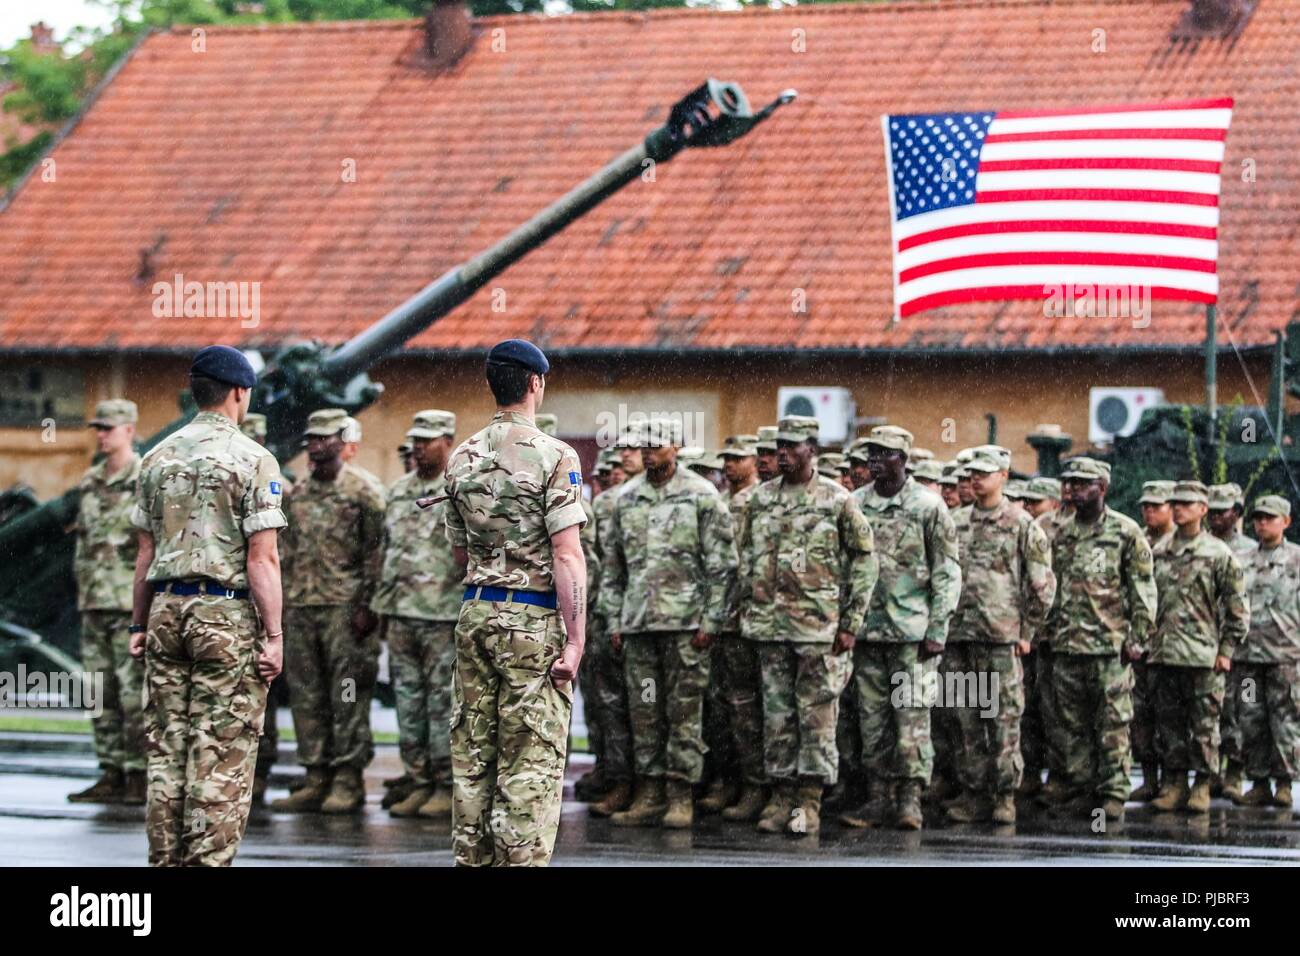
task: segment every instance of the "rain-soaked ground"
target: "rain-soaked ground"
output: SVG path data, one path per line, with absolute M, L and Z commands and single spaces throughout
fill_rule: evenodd
M 562 824 L 553 865 L 836 865 L 1032 863 L 1088 865 L 1271 864 L 1300 862 L 1300 825 L 1291 811 L 1238 808 L 1216 799 L 1208 818 L 1159 813 L 1131 804 L 1124 822 L 1094 835 L 1085 821 L 1059 821 L 1029 810 L 1013 828 L 987 825 L 930 826 L 919 833 L 847 830 L 829 822 L 817 839 L 759 835 L 750 825 L 724 823 L 717 817 L 702 818 L 690 832 L 619 828 L 587 815 L 585 805 L 572 799 L 571 782 L 589 766 L 579 754 L 570 767 Z M 144 808 L 69 804 L 64 797 L 97 775 L 86 737 L 43 734 L 0 734 L 0 866 L 66 865 L 71 866 L 144 865 L 146 846 L 142 825 Z M 236 865 L 398 865 L 445 866 L 451 863 L 447 823 L 392 819 L 379 805 L 383 779 L 400 773 L 395 746 L 382 746 L 367 773 L 369 801 L 364 813 L 353 817 L 281 814 L 255 808 Z M 271 798 L 284 794 L 291 775 L 298 772 L 287 748 L 272 780 Z

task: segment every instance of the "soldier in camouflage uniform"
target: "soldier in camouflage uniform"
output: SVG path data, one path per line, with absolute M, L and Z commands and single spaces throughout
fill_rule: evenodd
M 248 821 L 258 740 L 269 684 L 282 666 L 281 592 L 276 535 L 284 526 L 279 469 L 274 456 L 238 431 L 237 423 L 246 415 L 256 376 L 246 358 L 235 349 L 213 345 L 198 352 L 191 367 L 191 392 L 200 411 L 191 422 L 156 445 L 142 461 L 132 522 L 139 532 L 130 653 L 145 657 L 149 759 L 146 822 L 151 866 L 228 865 L 234 858 Z
M 370 608 L 383 617 L 383 633 L 388 644 L 402 762 L 410 781 L 405 796 L 388 806 L 393 817 L 449 817 L 451 812 L 451 764 L 449 730 L 455 652 L 454 631 L 462 600 L 463 568 L 456 563 L 445 535 L 445 469 L 455 433 L 455 414 L 432 408 L 416 413 L 406 437 L 411 440 L 417 469 L 401 477 L 388 489 L 384 522 L 382 571 Z M 425 509 L 414 504 L 420 498 L 439 499 Z
M 1241 693 L 1239 674 L 1231 671 L 1225 676 L 1225 694 L 1220 724 L 1221 756 L 1224 765 L 1222 775 L 1216 778 L 1213 788 L 1214 793 L 1236 801 L 1242 796 L 1243 770 L 1243 739 L 1238 717 L 1238 710 Z M 1212 534 L 1228 545 L 1244 569 L 1258 546 L 1256 541 L 1242 533 L 1241 526 L 1245 503 L 1242 489 L 1235 482 L 1209 486 L 1207 523 Z
M 1219 727 L 1226 675 L 1230 670 L 1234 649 L 1248 635 L 1249 615 L 1242 567 L 1226 544 L 1201 529 L 1208 501 L 1206 486 L 1197 481 L 1178 482 L 1170 499 L 1178 532 L 1155 557 L 1159 609 L 1148 659 L 1156 706 L 1157 745 L 1164 774 L 1159 793 L 1152 806 L 1164 812 L 1181 808 L 1194 813 L 1208 813 L 1212 780 L 1219 770 Z M 1195 786 L 1188 792 L 1187 770 L 1196 770 Z
M 601 577 L 601 607 L 615 648 L 624 654 L 636 775 L 636 792 L 631 807 L 611 817 L 614 825 L 688 828 L 693 821 L 693 786 L 701 781 L 704 769 L 703 706 L 709 679 L 709 646 L 726 624 L 727 599 L 737 563 L 731 516 L 713 485 L 676 463 L 676 453 L 682 442 L 679 421 L 653 418 L 641 432 L 645 478 L 625 488 L 615 503 Z
M 1027 694 L 1030 683 L 1040 718 L 1041 735 L 1040 760 L 1035 766 L 1033 778 L 1028 789 L 1030 794 L 1036 794 L 1040 803 L 1050 806 L 1067 800 L 1070 792 L 1065 773 L 1065 751 L 1056 699 L 1055 682 L 1052 675 L 1053 666 L 1051 617 L 1049 613 L 1049 623 L 1032 635 L 1033 651 L 1029 659 L 1034 678 L 1027 678 Z M 1058 496 L 1057 507 L 1047 509 L 1034 519 L 1053 546 L 1059 531 L 1073 521 L 1074 504 L 1063 495 L 1060 479 L 1035 479 L 1051 483 L 1050 492 Z M 1037 770 L 1039 766 L 1047 769 L 1047 782 L 1044 786 Z M 1029 779 L 1030 765 L 1027 759 L 1025 779 Z M 1058 602 L 1060 598 L 1060 581 L 1058 577 Z
M 1250 632 L 1234 656 L 1233 673 L 1240 671 L 1241 698 L 1239 704 L 1246 770 L 1253 783 L 1251 790 L 1234 801 L 1244 805 L 1292 808 L 1292 782 L 1300 772 L 1300 566 L 1300 547 L 1283 537 L 1292 520 L 1290 501 L 1271 494 L 1257 499 L 1250 513 L 1259 545 L 1246 559 L 1246 576 L 1250 607 Z M 1277 782 L 1276 794 L 1270 790 L 1270 775 Z
M 1150 548 L 1136 522 L 1104 505 L 1110 477 L 1110 465 L 1082 456 L 1070 461 L 1061 475 L 1065 494 L 1075 507 L 1073 520 L 1061 527 L 1052 542 L 1053 567 L 1058 583 L 1057 599 L 1048 623 L 1051 645 L 1051 674 L 1060 729 L 1058 741 L 1063 750 L 1065 792 L 1056 809 L 1066 814 L 1091 815 L 1100 800 L 1105 819 L 1120 820 L 1129 790 L 1129 723 L 1132 718 L 1132 673 L 1128 663 L 1143 655 L 1157 609 Z
M 787 832 L 800 836 L 819 832 L 823 789 L 836 783 L 839 766 L 836 736 L 838 703 L 851 675 L 854 636 L 861 627 L 878 573 L 871 529 L 850 493 L 835 480 L 813 473 L 819 428 L 815 417 L 787 416 L 778 424 L 779 479 L 763 483 L 750 496 L 742 529 L 743 637 L 756 643 L 761 675 L 764 770 L 773 792 L 757 823 L 759 832 Z
M 866 804 L 839 817 L 847 826 L 880 826 L 891 817 L 898 828 L 919 829 L 922 825 L 921 796 L 932 775 L 934 752 L 931 740 L 929 701 L 921 691 L 924 681 L 933 679 L 962 586 L 956 533 L 946 507 L 938 496 L 919 487 L 903 470 L 913 441 L 910 432 L 894 426 L 876 426 L 868 439 L 872 484 L 853 493 L 872 527 L 880 565 L 879 580 L 854 650 L 853 682 L 860 719 L 862 759 L 868 770 L 869 795 Z M 896 675 L 902 674 L 913 691 L 899 700 Z
M 1129 793 L 1129 801 L 1148 802 L 1156 798 L 1159 792 L 1159 758 L 1155 737 L 1155 697 L 1148 665 L 1144 660 L 1132 661 L 1134 682 L 1132 698 L 1134 712 L 1130 730 L 1133 755 L 1143 770 L 1143 784 Z M 1169 498 L 1173 493 L 1176 482 L 1169 480 L 1152 480 L 1144 483 L 1139 501 L 1146 537 L 1155 559 L 1172 538 L 1175 530 Z
M 283 542 L 286 614 L 288 631 L 287 670 L 299 760 L 307 768 L 306 786 L 271 804 L 274 811 L 348 813 L 360 811 L 365 801 L 363 772 L 374 756 L 369 709 L 377 677 L 380 648 L 377 616 L 369 609 L 381 568 L 385 505 L 383 491 L 341 459 L 342 437 L 347 418 L 342 409 L 323 409 L 310 414 L 306 434 L 311 475 L 296 484 L 285 505 L 289 524 Z
M 924 488 L 938 495 L 940 494 L 940 482 L 943 472 L 943 467 L 941 463 L 930 459 L 917 464 L 912 473 L 915 480 Z
M 1017 790 L 1018 795 L 1032 797 L 1042 792 L 1042 774 L 1046 761 L 1047 744 L 1043 713 L 1042 700 L 1045 683 L 1039 675 L 1043 644 L 1039 641 L 1044 632 L 1044 625 L 1022 630 L 1022 637 L 1030 642 L 1029 652 L 1021 657 L 1024 677 L 1024 712 L 1021 719 L 1021 744 L 1024 767 L 1021 786 Z M 1043 516 L 1054 514 L 1060 505 L 1060 483 L 1058 479 L 1038 477 L 1027 482 L 1024 494 L 1024 508 L 1043 532 L 1050 548 L 1051 535 L 1044 523 Z
M 711 663 L 709 696 L 706 702 L 706 742 L 715 776 L 707 794 L 697 805 L 701 813 L 732 811 L 725 819 L 752 820 L 762 808 L 763 777 L 761 687 L 756 644 L 741 634 L 739 596 L 741 583 L 737 574 L 727 601 L 727 624 L 710 649 Z M 731 514 L 736 541 L 740 542 L 748 501 L 757 485 L 755 435 L 729 436 L 720 452 L 727 484 L 721 498 Z
M 1015 793 L 1021 782 L 1023 763 L 1020 747 L 1020 720 L 1025 706 L 1021 658 L 1030 652 L 1029 636 L 1043 624 L 1055 597 L 1056 583 L 1046 536 L 1023 509 L 1013 507 L 1001 492 L 1009 476 L 1004 460 L 982 451 L 967 464 L 976 497 L 970 522 L 958 541 L 963 586 L 944 653 L 944 672 L 995 677 L 998 696 L 994 715 L 982 715 L 978 702 L 968 701 L 956 710 L 962 745 L 955 758 L 963 795 L 947 809 L 949 818 L 961 823 L 990 818 L 1001 825 L 1016 822 Z
M 958 490 L 960 465 L 954 460 L 944 463 L 942 473 L 938 483 L 940 487 L 939 493 L 950 512 L 962 506 Z
M 81 624 L 82 667 L 87 673 L 102 676 L 100 714 L 92 718 L 96 754 L 102 775 L 90 788 L 68 795 L 71 802 L 121 802 L 136 805 L 146 802 L 143 696 L 144 664 L 129 653 L 129 633 L 132 586 L 137 550 L 136 532 L 130 520 L 141 461 L 132 447 L 138 415 L 136 404 L 123 398 L 99 402 L 89 426 L 95 430 L 98 450 L 106 457 L 87 471 L 80 484 L 74 567 Z
M 454 783 L 453 848 L 458 866 L 543 866 L 549 863 L 559 826 L 574 680 L 578 675 L 585 639 L 587 593 L 585 558 L 580 535 L 586 520 L 580 503 L 582 478 L 578 456 L 570 446 L 539 431 L 533 419 L 543 398 L 549 364 L 540 349 L 525 340 L 506 340 L 489 351 L 485 374 L 498 408 L 489 424 L 455 449 L 447 469 L 447 538 L 467 567 L 465 595 L 456 629 L 457 652 L 451 738 Z
M 776 443 L 777 425 L 766 425 L 758 428 L 756 435 L 757 439 L 755 443 L 757 477 L 760 482 L 766 482 L 778 476 L 777 452 Z

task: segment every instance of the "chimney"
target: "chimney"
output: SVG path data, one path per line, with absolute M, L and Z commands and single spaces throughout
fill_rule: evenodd
M 55 52 L 59 49 L 59 45 L 54 39 L 54 30 L 43 21 L 39 21 L 31 26 L 31 47 L 34 52 L 43 54 Z
M 424 52 L 429 66 L 436 71 L 442 71 L 450 68 L 467 52 L 473 41 L 472 27 L 467 0 L 434 0 L 424 19 Z
M 1191 40 L 1205 38 L 1225 38 L 1234 37 L 1240 33 L 1257 4 L 1258 0 L 1190 0 L 1190 5 L 1174 29 L 1172 38 L 1176 40 Z

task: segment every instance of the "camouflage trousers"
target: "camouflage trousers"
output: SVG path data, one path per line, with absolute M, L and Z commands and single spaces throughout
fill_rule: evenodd
M 779 641 L 765 641 L 756 645 L 761 676 L 764 768 L 767 779 L 773 782 L 793 782 L 800 778 L 812 778 L 829 787 L 838 780 L 839 762 L 836 734 L 840 698 L 852 673 L 852 655 L 832 653 L 832 644 Z
M 717 779 L 732 780 L 737 776 L 735 765 L 736 756 L 732 736 L 727 693 L 728 675 L 723 640 L 724 635 L 718 634 L 708 649 L 710 661 L 709 685 L 705 696 L 703 714 L 703 734 L 706 747 L 706 775 L 711 780 Z
M 1225 677 L 1225 689 L 1220 720 L 1220 756 L 1223 761 L 1239 767 L 1243 762 L 1243 735 L 1240 724 L 1239 711 L 1239 689 L 1237 677 L 1230 671 Z
M 956 785 L 962 785 L 962 728 L 959 721 L 957 711 L 949 707 L 932 707 L 930 711 L 931 737 L 934 754 L 932 780 L 945 779 Z M 950 642 L 937 664 L 938 674 L 944 679 L 950 668 L 959 671 L 965 669 L 965 656 L 960 650 L 954 655 L 950 653 L 955 645 Z
M 566 633 L 557 611 L 532 605 L 473 600 L 464 602 L 455 630 L 456 664 L 454 672 L 451 735 L 453 786 L 452 843 L 457 866 L 545 866 L 550 861 L 560 821 L 563 779 L 573 698 L 571 686 L 556 688 L 549 669 L 563 649 Z
M 872 641 L 858 639 L 853 652 L 853 684 L 858 710 L 863 764 L 872 782 L 914 780 L 927 787 L 932 776 L 934 752 L 931 738 L 930 709 L 918 683 L 933 679 L 937 671 L 938 658 L 919 659 L 920 643 Z
M 856 697 L 850 681 L 841 697 L 837 723 L 836 737 L 839 756 L 839 780 L 848 786 L 865 786 L 866 777 L 862 762 L 859 715 Z
M 385 635 L 389 649 L 389 664 L 392 677 L 399 736 L 399 750 L 404 768 L 416 787 L 451 784 L 450 722 L 453 675 L 456 660 L 455 623 L 448 621 L 430 621 L 394 616 L 385 618 Z
M 736 633 L 726 633 L 721 636 L 721 650 L 726 669 L 724 690 L 730 740 L 734 762 L 734 771 L 742 782 L 753 785 L 761 785 L 765 779 L 763 689 L 759 649 L 763 646 Z
M 102 710 L 99 716 L 92 717 L 95 751 L 101 769 L 128 772 L 144 771 L 146 766 L 143 694 L 145 667 L 143 661 L 132 657 L 129 652 L 130 637 L 127 628 L 131 621 L 131 611 L 87 610 L 81 614 L 81 653 L 84 672 L 102 677 L 102 690 L 95 704 Z
M 1063 747 L 1060 738 L 1060 723 L 1053 677 L 1053 653 L 1049 643 L 1038 642 L 1028 657 L 1021 659 L 1024 669 L 1026 708 L 1022 720 L 1022 748 L 1025 764 L 1025 776 L 1041 777 L 1043 768 L 1058 776 L 1064 775 Z
M 299 759 L 304 767 L 330 769 L 349 767 L 362 771 L 372 761 L 374 753 L 370 722 L 371 702 L 377 678 L 380 641 L 377 631 L 359 640 L 351 627 L 353 605 L 290 607 L 285 610 L 285 670 L 291 694 L 291 705 Z
M 1089 655 L 1052 652 L 1052 675 L 1062 751 L 1064 775 L 1069 786 L 1080 795 L 1126 800 L 1131 786 L 1129 726 L 1132 719 L 1132 670 L 1117 655 Z
M 703 736 L 703 707 L 709 684 L 710 658 L 709 649 L 697 649 L 691 643 L 697 631 L 624 633 L 623 650 L 636 776 L 650 778 L 666 778 L 698 784 L 703 776 L 706 747 Z
M 952 701 L 946 701 L 959 727 L 961 747 L 956 754 L 958 776 L 964 790 L 997 795 L 1011 795 L 1021 783 L 1024 763 L 1020 747 L 1020 727 L 1024 709 L 1024 685 L 1021 658 L 1015 655 L 1014 645 L 977 642 L 949 642 L 945 651 L 943 665 L 945 672 L 961 672 L 987 682 L 984 686 L 991 690 L 993 677 L 997 678 L 997 695 L 994 714 L 986 715 L 979 701 L 970 700 L 968 684 L 966 705 L 952 709 Z
M 1193 771 L 1218 774 L 1219 770 L 1220 721 L 1225 689 L 1224 675 L 1210 668 L 1188 667 L 1150 664 L 1149 668 L 1155 694 L 1157 744 L 1161 767 L 1172 773 Z
M 149 619 L 146 652 L 148 779 L 146 822 L 151 866 L 230 865 L 243 836 L 250 811 L 254 765 L 268 690 L 256 671 L 258 620 L 252 603 L 205 595 L 183 596 L 166 593 L 155 595 Z
M 1239 712 L 1247 776 L 1256 780 L 1270 777 L 1294 780 L 1300 777 L 1300 666 L 1295 662 L 1263 663 L 1234 663 L 1231 674 L 1237 674 L 1240 691 Z
M 1155 731 L 1155 696 L 1152 676 L 1149 666 L 1143 662 L 1136 662 L 1131 665 L 1134 677 L 1133 700 L 1133 718 L 1130 731 L 1133 756 L 1142 767 L 1158 766 L 1160 762 L 1156 746 Z
M 593 726 L 597 728 L 592 747 L 607 782 L 629 781 L 632 776 L 632 739 L 623 655 L 614 651 L 603 621 L 595 618 L 595 626 L 589 627 L 580 676 L 590 736 Z

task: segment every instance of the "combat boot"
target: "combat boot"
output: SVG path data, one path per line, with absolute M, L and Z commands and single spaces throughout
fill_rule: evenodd
M 444 785 L 438 785 L 433 790 L 428 799 L 417 808 L 417 815 L 422 818 L 431 819 L 450 817 L 452 813 L 452 796 L 450 790 Z
M 1143 774 L 1143 784 L 1130 792 L 1127 800 L 1138 802 L 1149 802 L 1155 799 L 1160 792 L 1158 778 L 1159 774 L 1158 765 L 1150 764 L 1144 764 L 1142 768 Z
M 1273 806 L 1274 795 L 1268 778 L 1253 779 L 1251 790 L 1233 802 L 1242 806 Z
M 1159 795 L 1151 804 L 1154 809 L 1164 812 L 1172 811 L 1181 807 L 1187 799 L 1189 792 L 1186 771 L 1175 772 L 1166 772 L 1162 781 Z
M 396 804 L 403 801 L 413 793 L 417 788 L 414 782 L 408 779 L 404 782 L 397 782 L 393 786 L 385 788 L 385 792 L 381 800 L 381 808 L 389 809 Z
M 786 829 L 788 833 L 799 837 L 819 834 L 823 788 L 821 780 L 806 780 L 800 786 L 797 792 L 797 802 L 791 813 Z
M 1226 770 L 1222 777 L 1221 795 L 1237 804 L 1242 795 L 1243 781 L 1243 771 L 1241 765 L 1234 761 L 1230 761 Z
M 323 768 L 308 768 L 304 781 L 296 790 L 291 790 L 290 796 L 273 800 L 270 806 L 272 810 L 287 812 L 318 812 L 329 791 L 331 779 L 327 770 Z
M 604 818 L 628 809 L 632 801 L 632 783 L 627 780 L 615 781 L 612 786 L 600 800 L 589 805 L 588 812 L 592 816 Z
M 574 798 L 581 802 L 591 803 L 600 800 L 608 788 L 603 767 L 598 764 L 578 779 L 574 785 Z
M 766 804 L 762 787 L 757 785 L 745 784 L 735 803 L 723 810 L 721 815 L 724 820 L 735 822 L 752 822 L 758 819 Z
M 357 812 L 363 808 L 365 803 L 365 788 L 361 769 L 351 767 L 344 767 L 338 769 L 332 782 L 330 790 L 320 807 L 320 812 L 328 814 L 345 814 Z
M 1044 806 L 1051 807 L 1068 801 L 1071 796 L 1069 787 L 1058 775 L 1049 773 L 1047 782 L 1038 795 L 1038 802 Z
M 795 785 L 789 781 L 778 781 L 774 786 L 770 800 L 763 810 L 756 826 L 757 831 L 765 833 L 779 833 L 785 829 L 795 804 Z
M 889 818 L 892 808 L 892 788 L 889 783 L 874 781 L 868 785 L 868 799 L 858 807 L 843 812 L 838 816 L 839 823 L 852 828 L 873 828 L 885 825 Z
M 922 786 L 920 782 L 909 779 L 904 781 L 899 785 L 895 821 L 895 828 L 903 830 L 920 830 L 923 825 L 923 816 L 921 804 Z
M 732 782 L 717 778 L 713 782 L 704 797 L 697 803 L 696 807 L 701 814 L 715 814 L 734 803 L 738 792 L 737 786 Z
M 1273 798 L 1273 802 L 1275 806 L 1291 809 L 1293 803 L 1292 798 L 1291 780 L 1287 778 L 1278 778 L 1276 791 Z
M 1014 793 L 1004 793 L 998 795 L 994 798 L 991 813 L 992 822 L 1002 825 L 1008 825 L 1016 823 L 1017 813 Z
M 610 818 L 611 824 L 622 827 L 635 827 L 658 826 L 667 810 L 667 800 L 665 790 L 665 782 L 663 778 L 638 778 L 636 785 L 636 793 L 630 806 L 626 810 L 612 814 Z
M 688 782 L 669 779 L 666 784 L 667 798 L 667 810 L 659 824 L 665 829 L 689 829 L 693 823 L 694 813 L 693 785 Z
M 433 796 L 435 790 L 434 786 L 423 786 L 410 790 L 405 798 L 390 804 L 387 809 L 393 817 L 404 818 L 414 817 L 423 804 Z
M 949 820 L 959 823 L 984 822 L 991 818 L 992 807 L 990 801 L 982 795 L 974 792 L 969 792 L 964 794 L 954 802 L 950 801 L 945 808 L 946 815 Z
M 1196 775 L 1195 783 L 1187 797 L 1183 808 L 1190 813 L 1204 814 L 1209 812 L 1211 798 L 1211 790 L 1213 775 L 1199 772 Z
M 146 802 L 147 792 L 147 779 L 144 771 L 128 771 L 125 775 L 124 790 L 120 802 L 125 805 L 143 806 Z
M 119 803 L 124 794 L 125 790 L 125 778 L 121 771 L 114 769 L 107 769 L 96 782 L 87 788 L 68 795 L 67 800 L 74 803 Z

